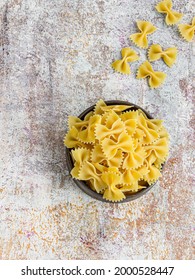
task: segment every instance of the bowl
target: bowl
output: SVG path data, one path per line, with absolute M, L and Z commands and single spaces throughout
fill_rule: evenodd
M 129 195 L 124 199 L 121 201 L 115 202 L 109 201 L 103 198 L 102 194 L 100 194 L 94 191 L 89 187 L 85 181 L 78 180 L 74 178 L 72 178 L 76 185 L 84 192 L 91 197 L 100 201 L 108 203 L 123 203 L 127 202 L 132 201 L 139 198 L 145 194 L 150 190 L 151 190 L 156 183 L 157 181 L 146 188 L 142 189 L 135 193 Z M 153 119 L 153 117 L 146 111 L 142 108 L 132 103 L 125 101 L 113 100 L 109 100 L 111 101 L 106 101 L 104 102 L 108 105 L 128 105 L 132 106 L 131 108 L 126 110 L 127 111 L 132 110 L 136 110 L 141 109 L 146 115 L 149 119 Z M 74 166 L 74 164 L 71 155 L 71 149 L 67 148 L 65 148 L 66 150 L 66 154 L 67 164 L 69 172 L 71 171 Z M 80 119 L 84 119 L 85 115 L 86 115 L 91 111 L 94 109 L 95 105 L 92 106 L 88 108 L 78 116 Z

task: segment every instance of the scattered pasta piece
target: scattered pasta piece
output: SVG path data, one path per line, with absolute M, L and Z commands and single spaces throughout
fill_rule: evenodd
M 163 51 L 161 46 L 159 44 L 155 44 L 150 47 L 148 53 L 148 57 L 150 61 L 155 61 L 160 59 L 161 58 L 163 59 L 166 64 L 170 67 L 175 63 L 177 56 L 177 49 L 176 47 L 172 47 L 167 49 Z
M 183 16 L 184 15 L 180 13 L 172 10 L 172 1 L 170 0 L 163 0 L 163 1 L 158 3 L 156 7 L 156 10 L 160 13 L 164 13 L 166 14 L 165 21 L 167 25 L 173 25 L 180 21 Z
M 139 57 L 136 52 L 132 49 L 127 47 L 128 48 L 123 48 L 121 51 L 122 58 L 121 60 L 117 60 L 114 62 L 113 62 L 111 66 L 112 66 L 114 70 L 123 74 L 130 74 L 131 72 L 130 67 L 128 63 L 129 62 L 133 62 L 139 59 Z
M 157 28 L 149 22 L 145 21 L 137 21 L 137 25 L 140 31 L 140 33 L 137 33 L 130 35 L 130 39 L 139 47 L 144 49 L 148 47 L 148 41 L 147 37 L 150 33 L 151 34 L 157 30 Z
M 180 24 L 178 25 L 179 31 L 181 35 L 186 41 L 191 42 L 192 42 L 195 32 L 195 16 L 192 20 L 192 24 L 191 25 L 185 24 Z
M 77 117 L 70 116 L 68 120 L 69 130 L 64 139 L 64 143 L 70 150 L 74 166 L 71 171 L 72 178 L 85 181 L 87 186 L 97 193 L 101 194 L 103 198 L 109 201 L 116 202 L 123 200 L 128 196 L 137 192 L 155 182 L 161 175 L 161 168 L 165 161 L 168 155 L 168 133 L 162 124 L 162 120 L 156 119 L 149 119 L 141 109 L 136 110 L 126 105 L 108 105 L 101 99 L 92 111 L 85 116 L 83 120 Z
M 137 75 L 137 79 L 141 79 L 144 78 L 149 77 L 149 86 L 152 88 L 156 88 L 160 86 L 164 81 L 166 77 L 166 74 L 162 72 L 154 71 L 151 64 L 147 61 L 145 61 L 138 69 Z

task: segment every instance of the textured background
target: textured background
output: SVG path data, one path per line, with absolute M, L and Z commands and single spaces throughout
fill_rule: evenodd
M 0 223 L 0 255 L 2 259 L 188 259 L 193 258 L 193 234 L 194 230 L 192 160 L 193 148 L 193 75 L 195 71 L 193 57 L 193 43 L 187 43 L 180 38 L 176 26 L 170 27 L 165 25 L 163 15 L 157 13 L 154 7 L 158 1 L 138 0 L 109 1 L 73 0 L 0 0 L 0 69 L 1 115 L 0 132 L 1 150 Z M 105 204 L 94 200 L 83 193 L 74 185 L 67 171 L 63 140 L 67 127 L 67 115 L 77 115 L 101 98 L 105 100 L 114 99 L 127 100 L 143 107 L 156 117 L 164 119 L 171 138 L 170 156 L 163 173 L 163 177 L 150 193 L 136 201 L 121 205 Z M 129 40 L 129 35 L 136 31 L 135 20 L 150 20 L 159 30 L 149 37 L 150 44 L 159 43 L 166 48 L 175 45 L 179 51 L 177 62 L 170 70 L 161 60 L 154 63 L 154 68 L 166 72 L 168 76 L 163 87 L 152 91 L 148 86 L 146 80 L 136 80 L 135 74 L 138 67 L 145 59 L 146 51 L 138 49 Z M 132 76 L 124 76 L 114 72 L 110 66 L 111 62 L 120 57 L 120 49 L 127 46 L 131 46 L 138 51 L 141 57 L 140 61 L 132 63 Z M 176 0 L 173 7 L 186 15 L 181 22 L 191 22 L 194 1 Z

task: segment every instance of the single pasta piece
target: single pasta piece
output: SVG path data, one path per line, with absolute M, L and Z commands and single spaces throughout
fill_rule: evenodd
M 180 21 L 183 16 L 184 15 L 180 13 L 172 10 L 172 1 L 170 0 L 163 0 L 157 4 L 156 9 L 159 13 L 164 13 L 166 14 L 165 21 L 167 25 L 173 25 Z
M 166 77 L 166 74 L 162 72 L 154 71 L 151 64 L 147 61 L 145 61 L 138 69 L 137 75 L 137 79 L 141 79 L 144 78 L 149 77 L 149 86 L 152 88 L 156 88 L 160 86 L 164 81 Z
M 124 105 L 107 105 L 102 99 L 96 104 L 95 108 L 82 119 L 72 116 L 69 117 L 68 122 L 69 130 L 66 135 L 64 141 L 65 146 L 70 149 L 70 153 L 72 158 L 73 167 L 71 171 L 71 175 L 74 179 L 85 181 L 87 187 L 100 194 L 105 199 L 109 201 L 116 202 L 120 201 L 132 194 L 140 191 L 156 181 L 161 175 L 161 169 L 168 155 L 168 143 L 169 137 L 167 132 L 162 124 L 162 120 L 156 119 L 148 119 L 146 115 L 141 109 L 135 110 L 130 106 Z M 154 84 L 157 75 L 153 73 L 149 66 L 141 70 L 141 74 L 145 73 L 146 68 Z
M 88 161 L 84 161 L 84 162 L 79 171 L 79 176 L 78 176 L 80 180 L 91 180 L 92 183 L 93 181 L 93 186 L 95 189 L 97 193 L 98 193 L 106 188 L 106 184 L 104 182 L 101 178 L 101 174 L 98 171 L 96 167 L 92 163 Z
M 74 167 L 71 171 L 71 174 L 73 178 L 75 178 L 79 179 L 79 172 L 81 167 L 84 162 L 90 159 L 90 150 L 86 148 L 78 148 L 77 150 L 73 150 L 71 151 L 72 155 L 72 158 L 74 158 Z
M 104 172 L 101 177 L 104 182 L 106 183 L 107 187 L 104 192 L 103 197 L 104 198 L 108 200 L 113 202 L 118 201 L 120 201 L 124 199 L 125 197 L 124 193 L 118 188 L 116 187 L 121 181 L 121 175 L 113 172 Z
M 132 49 L 127 47 L 128 48 L 123 48 L 121 51 L 122 58 L 121 60 L 117 60 L 111 64 L 112 68 L 118 72 L 122 73 L 123 74 L 130 74 L 131 72 L 130 66 L 129 66 L 128 62 L 133 62 L 139 59 L 139 57 L 136 52 Z
M 138 28 L 140 31 L 141 32 L 130 35 L 130 39 L 139 47 L 144 49 L 148 47 L 148 41 L 147 37 L 150 33 L 151 34 L 157 30 L 157 28 L 151 23 L 147 21 L 137 21 L 137 24 Z
M 195 30 L 195 16 L 192 20 L 192 24 L 191 25 L 187 24 L 180 24 L 178 25 L 179 31 L 181 35 L 186 41 L 191 42 L 192 42 L 193 38 L 194 38 Z
M 177 56 L 177 48 L 175 47 L 167 48 L 167 49 L 163 51 L 161 46 L 158 44 L 153 44 L 149 49 L 148 53 L 148 57 L 150 61 L 155 61 L 160 59 L 161 58 L 163 59 L 166 64 L 170 67 L 175 63 Z

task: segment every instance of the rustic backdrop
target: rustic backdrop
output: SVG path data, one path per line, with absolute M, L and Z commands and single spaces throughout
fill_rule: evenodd
M 177 26 L 169 27 L 164 23 L 164 16 L 155 10 L 156 0 L 104 0 L 100 1 L 80 0 L 0 0 L 0 67 L 1 117 L 0 128 L 1 156 L 0 217 L 0 255 L 2 259 L 188 259 L 193 258 L 193 199 L 192 156 L 194 147 L 193 132 L 193 75 L 195 71 L 195 65 L 193 57 L 193 43 L 187 43 L 178 34 Z M 73 182 L 67 170 L 63 141 L 63 137 L 67 130 L 67 115 L 78 115 L 85 109 L 97 102 L 101 97 L 105 100 L 114 99 L 126 100 L 143 107 L 157 118 L 162 118 L 170 134 L 171 144 L 170 155 L 159 183 L 145 196 L 133 202 L 117 205 L 96 201 L 84 194 Z M 138 66 L 146 59 L 146 50 L 137 49 L 129 39 L 129 35 L 136 32 L 136 20 L 148 20 L 158 27 L 157 31 L 149 37 L 149 44 L 158 43 L 165 47 L 176 46 L 179 52 L 177 62 L 172 68 L 168 68 L 161 60 L 153 63 L 155 70 L 167 72 L 166 83 L 160 88 L 152 91 L 145 80 L 137 80 L 135 77 Z M 114 60 L 120 58 L 120 49 L 128 46 L 133 47 L 141 56 L 140 60 L 132 64 L 132 76 L 125 76 L 114 72 L 110 66 Z M 174 0 L 174 9 L 186 14 L 181 22 L 190 22 L 193 16 L 194 1 Z

